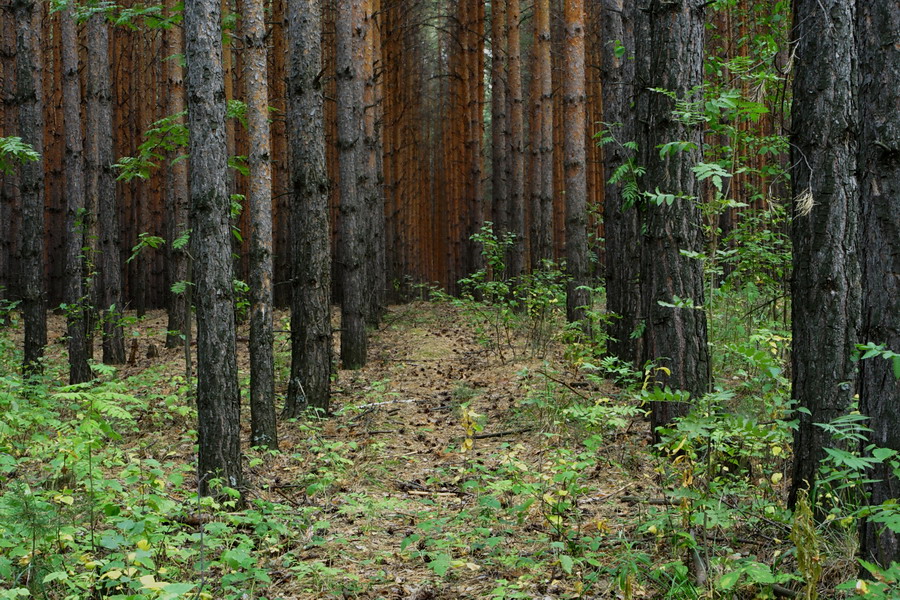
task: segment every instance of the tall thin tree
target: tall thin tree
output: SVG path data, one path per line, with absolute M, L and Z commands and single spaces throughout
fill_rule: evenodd
M 699 100 L 704 54 L 704 0 L 692 0 L 674 3 L 662 0 L 651 0 L 640 5 L 635 15 L 643 22 L 636 46 L 636 60 L 638 72 L 638 138 L 646 171 L 641 184 L 651 197 L 645 200 L 642 247 L 641 276 L 642 311 L 645 322 L 643 361 L 668 369 L 653 371 L 658 384 L 689 392 L 694 399 L 709 391 L 710 369 L 706 321 L 702 264 L 684 253 L 702 251 L 704 246 L 698 202 L 699 184 L 692 169 L 701 159 L 703 131 L 699 122 L 675 115 L 676 99 L 691 102 Z M 654 404 L 651 419 L 653 430 L 686 413 L 690 407 L 686 403 L 660 402 Z M 659 148 L 672 141 L 686 143 L 683 150 L 661 156 Z M 675 196 L 672 203 L 653 196 L 659 192 Z
M 243 24 L 245 36 L 244 79 L 247 92 L 247 118 L 250 143 L 249 163 L 250 175 L 249 187 L 250 237 L 250 363 L 251 371 L 250 394 L 251 422 L 251 444 L 277 449 L 277 434 L 275 410 L 274 373 L 273 275 L 272 190 L 271 176 L 266 39 L 263 0 L 244 0 Z
M 508 230 L 508 204 L 507 167 L 509 158 L 507 140 L 507 48 L 506 0 L 492 0 L 491 8 L 491 159 L 492 174 L 491 211 L 494 233 L 502 237 Z
M 331 267 L 328 186 L 325 161 L 324 101 L 321 67 L 322 63 L 321 30 L 322 8 L 319 0 L 299 0 L 288 3 L 287 32 L 289 50 L 287 124 L 287 131 L 290 144 L 292 258 L 293 268 L 293 294 L 291 316 L 291 376 L 284 413 L 288 417 L 297 417 L 307 405 L 327 414 L 329 408 L 332 353 L 332 334 L 330 317 Z
M 359 73 L 363 59 L 364 26 L 363 17 L 364 0 L 338 0 L 335 27 L 337 94 L 337 131 L 339 158 L 340 211 L 340 248 L 338 254 L 341 277 L 341 358 L 344 368 L 355 369 L 365 366 L 367 358 L 366 303 L 365 296 L 367 231 L 364 206 L 360 188 L 362 142 L 363 138 L 362 119 L 363 81 Z
M 21 252 L 22 256 L 22 280 L 23 284 L 22 307 L 24 326 L 24 369 L 26 373 L 39 371 L 47 340 L 46 319 L 46 304 L 44 286 L 44 193 L 43 122 L 42 66 L 40 41 L 41 35 L 39 4 L 34 0 L 16 0 L 13 4 L 16 26 L 16 91 L 19 114 L 19 136 L 42 156 L 39 160 L 22 164 L 20 171 L 20 189 L 23 217 Z
M 73 7 L 69 5 L 60 12 L 60 40 L 61 44 L 63 85 L 63 114 L 65 138 L 66 218 L 66 246 L 65 261 L 68 351 L 69 355 L 69 381 L 73 384 L 91 380 L 92 374 L 88 361 L 92 355 L 88 340 L 87 301 L 85 297 L 84 247 L 85 169 L 82 132 L 81 105 L 81 85 L 79 75 L 77 28 Z
M 851 360 L 858 337 L 861 307 L 859 249 L 858 187 L 856 177 L 856 107 L 854 93 L 857 57 L 854 42 L 854 3 L 838 0 L 795 0 L 793 34 L 796 61 L 794 74 L 791 137 L 794 197 L 794 213 L 791 226 L 793 249 L 792 308 L 792 396 L 804 410 L 799 413 L 799 425 L 794 434 L 794 466 L 789 502 L 792 506 L 800 489 L 815 485 L 815 476 L 826 446 L 832 444 L 829 434 L 815 423 L 826 423 L 845 413 L 856 391 L 856 364 Z
M 553 100 L 551 46 L 550 9 L 549 0 L 535 0 L 534 8 L 535 30 L 538 68 L 535 73 L 539 80 L 540 118 L 540 142 L 539 146 L 541 175 L 539 179 L 540 183 L 539 209 L 541 226 L 538 232 L 539 260 L 553 258 L 553 202 L 554 180 Z M 540 263 L 532 264 L 532 269 L 539 268 Z
M 227 164 L 225 130 L 225 96 L 222 59 L 220 7 L 218 0 L 187 0 L 184 9 L 184 21 L 188 122 L 190 142 L 190 161 L 189 170 L 193 253 L 197 293 L 198 373 L 197 394 L 199 446 L 198 473 L 200 495 L 218 493 L 210 486 L 217 477 L 227 486 L 237 489 L 242 486 L 242 473 L 240 439 L 240 395 L 237 372 L 230 219 L 230 201 L 227 191 Z
M 638 210 L 633 199 L 623 198 L 623 186 L 629 177 L 621 178 L 616 182 L 609 181 L 635 154 L 624 145 L 635 140 L 634 112 L 631 105 L 634 97 L 634 3 L 626 0 L 602 0 L 601 20 L 602 61 L 601 66 L 602 100 L 604 127 L 614 140 L 603 147 L 603 168 L 605 180 L 603 215 L 605 245 L 604 250 L 607 311 L 613 315 L 607 329 L 609 340 L 607 346 L 610 353 L 628 364 L 639 365 L 641 357 L 640 338 L 636 333 L 641 325 L 640 269 L 641 239 Z
M 590 264 L 587 234 L 587 192 L 585 136 L 586 122 L 584 0 L 565 0 L 564 20 L 565 24 L 565 52 L 564 93 L 563 97 L 565 136 L 564 145 L 566 230 L 566 268 L 569 278 L 567 285 L 567 319 L 571 322 L 581 322 L 583 332 L 590 333 L 590 327 L 585 318 L 585 311 L 592 299 L 588 290 Z
M 508 44 L 508 83 L 507 92 L 509 104 L 510 177 L 508 182 L 509 208 L 508 230 L 515 235 L 507 262 L 509 275 L 513 278 L 520 277 L 524 270 L 525 258 L 524 254 L 525 234 L 525 165 L 524 142 L 524 119 L 520 25 L 521 17 L 521 0 L 507 0 Z
M 900 211 L 900 61 L 898 47 L 884 44 L 885 40 L 896 39 L 900 26 L 900 5 L 891 0 L 868 0 L 857 4 L 856 36 L 859 58 L 858 98 L 859 108 L 859 190 L 861 211 L 862 267 L 862 341 L 883 345 L 894 352 L 900 353 Z M 860 411 L 869 417 L 869 441 L 879 447 L 900 451 L 900 380 L 891 361 L 874 358 L 860 362 Z M 862 556 L 886 568 L 900 560 L 900 535 L 893 529 L 867 518 L 861 525 L 860 539 Z M 887 462 L 874 466 L 869 488 L 871 504 L 880 504 L 900 497 L 900 481 Z
M 172 153 L 166 172 L 165 199 L 168 246 L 167 275 L 170 286 L 189 282 L 190 260 L 189 246 L 184 238 L 189 234 L 188 162 L 179 159 Z M 185 111 L 185 94 L 182 61 L 177 58 L 184 52 L 181 12 L 176 10 L 176 0 L 166 0 L 166 16 L 172 23 L 165 32 L 166 55 L 170 57 L 165 63 L 167 114 L 183 122 L 184 116 L 179 116 Z M 179 294 L 169 289 L 167 308 L 167 328 L 166 347 L 173 348 L 188 342 L 185 348 L 186 356 L 190 355 L 190 330 L 191 326 L 190 285 L 185 285 Z
M 110 60 L 109 55 L 109 33 L 106 14 L 103 10 L 91 16 L 88 22 L 88 80 L 87 129 L 89 137 L 88 161 L 92 193 L 96 195 L 97 217 L 99 240 L 99 284 L 97 292 L 103 333 L 102 346 L 102 359 L 105 364 L 121 364 L 125 362 L 125 349 L 122 319 L 124 310 L 122 288 L 119 240 L 119 226 L 114 172 L 113 125 Z

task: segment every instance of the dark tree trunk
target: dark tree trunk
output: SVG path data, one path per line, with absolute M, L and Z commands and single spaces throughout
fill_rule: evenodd
M 493 231 L 500 238 L 508 231 L 508 204 L 507 173 L 508 156 L 507 141 L 507 118 L 506 83 L 507 47 L 506 0 L 492 0 L 491 7 L 491 113 L 492 169 L 491 218 L 493 222 Z
M 172 163 L 176 156 L 173 152 L 169 157 L 169 165 L 166 171 L 165 199 L 169 258 L 167 264 L 169 286 L 189 281 L 189 244 L 174 244 L 186 235 L 189 228 L 188 163 L 183 160 Z M 166 348 L 180 347 L 189 335 L 191 314 L 188 288 L 182 294 L 168 291 Z M 166 71 L 168 115 L 177 115 L 185 110 L 183 68 L 179 60 L 167 60 L 165 64 Z M 182 27 L 176 25 L 165 31 L 168 57 L 184 52 Z M 175 13 L 175 0 L 167 0 L 167 17 L 172 18 Z M 188 357 L 191 351 L 189 345 L 186 350 Z
M 44 189 L 43 128 L 42 67 L 40 49 L 40 11 L 34 0 L 16 0 L 14 7 L 16 27 L 17 83 L 16 91 L 19 114 L 19 134 L 23 141 L 31 145 L 42 157 L 37 161 L 23 164 L 20 169 L 20 191 L 22 202 L 22 309 L 24 325 L 24 369 L 26 373 L 40 371 L 42 357 L 47 340 L 44 283 Z
M 632 335 L 640 327 L 642 306 L 640 292 L 641 234 L 638 209 L 623 200 L 623 182 L 609 183 L 609 179 L 634 154 L 621 144 L 635 140 L 634 111 L 631 106 L 634 95 L 635 62 L 632 58 L 635 48 L 633 3 L 627 0 L 603 0 L 601 23 L 602 57 L 602 94 L 603 120 L 616 141 L 606 144 L 603 149 L 603 165 L 606 182 L 604 193 L 605 277 L 607 305 L 606 310 L 614 316 L 608 327 L 608 350 L 610 354 L 631 365 L 640 366 L 641 355 L 640 338 Z M 619 40 L 625 52 L 618 55 L 616 45 L 609 40 Z
M 857 4 L 857 40 L 859 55 L 859 191 L 861 202 L 862 275 L 863 303 L 861 340 L 883 345 L 900 354 L 900 53 L 896 45 L 900 22 L 900 7 L 895 0 L 867 0 Z M 894 375 L 891 362 L 878 357 L 860 361 L 860 411 L 871 418 L 867 424 L 872 430 L 869 441 L 879 447 L 900 451 L 900 379 Z M 881 524 L 865 520 L 860 531 L 861 555 L 887 569 L 893 561 L 900 562 L 900 535 Z M 888 464 L 880 464 L 875 468 L 869 485 L 870 503 L 875 505 L 900 497 L 900 482 Z
M 510 149 L 509 209 L 509 231 L 515 235 L 514 242 L 510 250 L 507 263 L 509 276 L 516 279 L 521 276 L 524 270 L 525 258 L 524 253 L 525 231 L 525 166 L 524 143 L 524 122 L 520 32 L 521 8 L 520 0 L 508 0 L 507 20 L 508 24 L 508 82 Z
M 536 13 L 532 18 L 533 24 L 533 37 L 529 89 L 529 128 L 530 132 L 529 193 L 530 220 L 529 227 L 529 261 L 531 270 L 536 269 L 545 255 L 548 242 L 544 235 L 545 229 L 541 207 L 541 192 L 542 188 L 541 177 L 542 172 L 541 163 L 541 100 L 540 96 L 541 84 L 541 64 L 538 41 L 539 35 L 539 25 Z M 535 7 L 539 6 L 536 1 Z
M 366 303 L 365 297 L 366 271 L 364 263 L 367 244 L 367 229 L 365 221 L 365 210 L 360 191 L 362 139 L 362 111 L 363 83 L 359 72 L 363 57 L 363 11 L 362 0 L 339 0 L 335 27 L 336 47 L 337 107 L 337 130 L 339 158 L 340 198 L 340 249 L 338 255 L 342 283 L 341 322 L 341 360 L 345 369 L 357 369 L 365 366 L 367 358 Z
M 284 416 L 295 417 L 308 405 L 326 414 L 329 409 L 332 350 L 332 335 L 330 317 L 330 236 L 328 198 L 328 182 L 325 163 L 324 100 L 321 76 L 322 53 L 321 42 L 321 0 L 303 0 L 289 3 L 287 22 L 289 52 L 287 130 L 291 152 L 290 163 L 292 199 L 291 212 L 293 267 L 293 292 L 291 326 L 291 374 Z
M 541 158 L 540 163 L 541 174 L 540 179 L 540 218 L 541 228 L 538 232 L 540 253 L 539 259 L 553 259 L 553 231 L 554 227 L 553 212 L 554 177 L 553 102 L 550 15 L 549 0 L 536 0 L 535 7 L 536 30 L 539 68 L 540 86 L 540 145 L 539 150 Z M 534 270 L 541 267 L 540 263 L 531 265 Z
M 83 255 L 85 214 L 85 178 L 81 112 L 81 88 L 78 70 L 77 28 L 73 11 L 70 7 L 60 12 L 61 29 L 63 90 L 63 115 L 65 134 L 65 168 L 67 201 L 66 208 L 66 255 L 65 259 L 68 351 L 69 355 L 69 379 L 72 384 L 85 382 L 93 378 L 88 361 L 91 356 L 87 332 L 88 323 L 84 281 L 84 259 Z
M 589 283 L 589 264 L 587 230 L 587 191 L 585 133 L 586 126 L 584 0 L 565 0 L 565 52 L 564 95 L 563 99 L 565 138 L 564 147 L 566 230 L 566 255 L 567 273 L 570 278 L 567 284 L 567 319 L 571 322 L 582 322 L 582 329 L 586 334 L 590 334 L 590 326 L 585 320 L 585 309 L 592 301 L 587 287 Z
M 105 14 L 101 12 L 92 16 L 88 23 L 88 131 L 91 139 L 89 161 L 93 191 L 96 195 L 99 248 L 98 264 L 100 276 L 98 295 L 103 335 L 102 343 L 103 363 L 108 364 L 121 364 L 125 362 L 124 334 L 121 320 L 123 309 L 118 218 L 115 177 L 113 171 L 113 119 L 110 80 L 109 37 Z
M 646 325 L 644 336 L 644 360 L 669 369 L 670 375 L 658 370 L 653 373 L 658 384 L 689 392 L 694 399 L 708 392 L 710 373 L 705 310 L 699 308 L 704 302 L 703 270 L 700 262 L 682 255 L 682 251 L 702 252 L 704 247 L 698 203 L 699 187 L 692 168 L 700 161 L 703 141 L 701 125 L 683 122 L 673 114 L 675 103 L 669 96 L 648 89 L 659 88 L 675 93 L 680 100 L 697 101 L 702 80 L 704 29 L 703 0 L 685 0 L 673 3 L 661 0 L 650 0 L 637 10 L 638 19 L 645 20 L 644 33 L 637 38 L 636 58 L 638 73 L 638 139 L 646 170 L 642 188 L 654 194 L 656 190 L 677 196 L 673 203 L 642 200 L 645 208 L 641 268 L 641 294 Z M 688 412 L 687 403 L 654 403 L 651 421 L 653 430 Z M 691 142 L 694 147 L 660 158 L 659 146 L 673 141 Z M 679 298 L 688 306 L 673 308 Z
M 228 179 L 225 128 L 225 96 L 222 58 L 220 8 L 218 0 L 188 0 L 185 5 L 184 22 L 188 120 L 190 135 L 190 157 L 189 174 L 195 281 L 196 279 L 198 380 L 197 389 L 199 448 L 198 472 L 200 495 L 218 493 L 209 486 L 212 478 L 221 478 L 224 485 L 239 489 L 242 484 L 240 436 L 240 396 L 237 373 L 230 219 L 230 202 L 226 188 Z
M 843 0 L 794 0 L 795 72 L 791 129 L 794 206 L 791 234 L 793 244 L 792 317 L 792 396 L 808 412 L 799 413 L 799 426 L 794 435 L 794 468 L 789 503 L 793 507 L 799 489 L 815 485 L 815 475 L 826 447 L 832 444 L 829 435 L 814 423 L 826 423 L 845 413 L 856 391 L 856 364 L 850 359 L 857 341 L 861 307 L 857 183 L 855 176 L 857 147 L 855 125 L 856 111 L 853 90 L 855 83 L 854 4 Z
M 250 143 L 249 166 L 250 170 L 249 193 L 249 208 L 251 225 L 250 246 L 250 362 L 251 374 L 250 397 L 251 419 L 251 445 L 277 449 L 277 435 L 275 407 L 273 344 L 274 340 L 273 307 L 272 207 L 266 42 L 263 0 L 245 0 L 243 21 L 245 34 L 244 79 L 247 92 L 247 115 Z

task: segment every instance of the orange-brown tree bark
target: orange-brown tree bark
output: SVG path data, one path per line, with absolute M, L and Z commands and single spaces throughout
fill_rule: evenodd
M 515 237 L 508 256 L 507 264 L 510 277 L 517 278 L 523 273 L 525 261 L 525 174 L 524 127 L 520 24 L 521 18 L 521 0 L 508 0 L 507 20 L 508 24 L 508 90 L 509 107 L 510 177 L 508 182 L 509 202 L 509 218 L 508 229 Z
M 588 254 L 586 156 L 584 131 L 586 127 L 585 118 L 585 53 L 584 0 L 565 0 L 565 57 L 564 94 L 563 99 L 565 132 L 564 143 L 566 231 L 566 270 L 568 275 L 566 312 L 569 322 L 581 322 L 584 331 L 589 334 L 589 325 L 585 319 L 585 308 L 590 306 L 591 298 L 588 289 L 590 260 Z

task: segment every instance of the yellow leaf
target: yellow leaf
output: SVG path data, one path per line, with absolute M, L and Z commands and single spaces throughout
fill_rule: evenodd
M 138 549 L 145 551 L 147 551 L 150 549 L 150 545 L 147 539 L 140 539 L 142 540 L 138 541 L 136 545 Z
M 105 572 L 102 576 L 112 580 L 117 580 L 122 577 L 123 573 L 122 571 L 116 569 Z
M 777 457 L 778 456 L 782 453 L 782 447 L 780 446 L 772 446 L 771 451 L 772 455 Z
M 63 504 L 69 505 L 71 506 L 74 502 L 74 498 L 68 495 L 56 494 L 54 497 L 54 501 Z
M 781 481 L 783 477 L 783 473 L 773 473 L 771 477 L 771 480 L 773 484 L 777 484 Z
M 154 576 L 151 574 L 139 578 L 139 582 L 141 583 L 143 588 L 148 589 L 163 589 L 169 583 L 156 581 L 155 580 Z

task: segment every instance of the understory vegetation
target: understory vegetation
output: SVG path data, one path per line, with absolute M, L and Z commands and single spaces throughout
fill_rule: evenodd
M 7 598 L 536 598 L 889 598 L 897 595 L 897 568 L 862 582 L 854 555 L 867 469 L 873 460 L 897 460 L 890 452 L 862 456 L 850 451 L 867 430 L 858 413 L 825 425 L 847 445 L 831 451 L 814 496 L 801 498 L 795 511 L 786 509 L 793 419 L 785 362 L 790 340 L 778 278 L 759 274 L 788 264 L 782 238 L 760 240 L 752 220 L 733 234 L 745 244 L 769 244 L 754 254 L 765 266 L 748 270 L 744 262 L 721 270 L 709 306 L 716 386 L 653 444 L 645 417 L 653 402 L 684 400 L 678 391 L 646 385 L 658 364 L 639 372 L 604 355 L 602 288 L 595 289 L 590 328 L 565 326 L 563 272 L 552 264 L 529 278 L 512 282 L 503 276 L 503 244 L 487 228 L 479 235 L 487 266 L 465 281 L 460 299 L 423 288 L 432 300 L 394 307 L 374 337 L 375 360 L 362 371 L 337 373 L 336 412 L 327 419 L 305 418 L 282 423 L 280 451 L 246 450 L 247 490 L 224 490 L 219 500 L 198 497 L 195 478 L 196 412 L 178 351 L 161 349 L 162 317 L 132 322 L 132 361 L 120 370 L 94 365 L 98 378 L 89 384 L 61 386 L 65 362 L 60 349 L 49 353 L 44 376 L 24 381 L 17 372 L 20 329 L 15 311 L 6 310 L 0 395 L 0 597 Z M 287 334 L 275 342 L 282 383 L 287 379 Z M 885 506 L 876 516 L 896 528 L 898 513 Z

